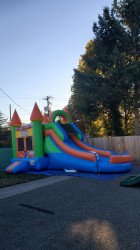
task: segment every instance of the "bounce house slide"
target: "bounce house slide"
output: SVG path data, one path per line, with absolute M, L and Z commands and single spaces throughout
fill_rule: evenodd
M 64 165 L 66 169 L 74 169 L 78 171 L 84 171 L 97 173 L 98 172 L 111 173 L 126 172 L 130 170 L 131 164 L 127 162 L 126 155 L 122 156 L 122 163 L 118 162 L 119 163 L 111 163 L 111 152 L 94 148 L 92 146 L 88 145 L 83 142 L 83 135 L 81 131 L 77 128 L 75 124 L 72 123 L 67 126 L 62 125 L 55 123 L 53 129 L 54 130 L 46 130 L 45 134 L 46 138 L 45 137 L 46 143 L 46 152 L 49 156 L 50 160 L 50 169 L 64 169 Z M 61 140 L 58 135 L 60 135 L 59 133 L 63 134 L 64 141 Z M 52 152 L 52 144 L 54 149 L 54 152 Z
M 82 149 L 78 148 L 68 137 L 65 132 L 63 134 L 61 129 L 61 135 L 63 135 L 65 139 L 64 140 L 66 141 L 62 141 L 56 133 L 52 130 L 47 130 L 45 133 L 45 144 L 44 149 L 45 147 L 45 152 L 49 157 L 50 160 L 49 169 L 73 169 L 79 171 L 97 172 L 97 166 L 96 159 L 94 154 Z M 58 128 L 57 124 L 54 125 Z
M 21 122 L 17 112 L 14 113 L 11 121 L 12 133 L 12 139 L 13 155 L 12 164 L 6 168 L 6 173 L 13 173 L 26 172 L 34 170 L 54 169 L 57 170 L 73 170 L 86 172 L 101 173 L 119 173 L 126 172 L 130 171 L 132 158 L 129 154 L 119 155 L 115 155 L 110 151 L 98 149 L 93 147 L 89 145 L 84 142 L 84 135 L 77 126 L 73 123 L 69 114 L 63 110 L 57 110 L 52 113 L 51 117 L 44 116 L 44 120 L 37 104 L 35 104 L 31 117 L 32 124 L 25 126 L 21 126 Z M 57 122 L 56 119 L 57 116 L 61 117 L 61 121 Z

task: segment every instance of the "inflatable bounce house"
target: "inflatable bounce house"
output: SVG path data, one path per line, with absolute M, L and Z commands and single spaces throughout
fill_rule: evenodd
M 80 130 L 72 121 L 69 113 L 67 109 L 54 111 L 48 118 L 46 114 L 42 115 L 37 104 L 35 103 L 30 119 L 32 123 L 23 127 L 19 117 L 15 109 L 10 125 L 12 129 L 12 141 L 13 157 L 11 161 L 11 165 L 6 168 L 6 173 L 15 173 L 13 174 L 24 172 L 50 170 L 74 170 L 80 172 L 105 173 L 121 173 L 130 171 L 131 167 L 132 157 L 128 154 L 122 154 L 120 155 L 114 154 L 110 151 L 101 150 L 93 147 L 84 142 L 84 135 Z M 58 117 L 60 118 L 58 121 Z

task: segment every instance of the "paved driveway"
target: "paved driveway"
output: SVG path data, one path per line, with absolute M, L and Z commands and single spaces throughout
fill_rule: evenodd
M 115 250 L 120 249 L 135 250 L 140 249 L 140 188 L 127 188 L 119 186 L 119 181 L 125 177 L 109 181 L 101 181 L 92 179 L 83 179 L 77 177 L 46 186 L 28 192 L 0 200 L 0 250 L 32 249 L 34 250 L 65 249 L 63 250 L 70 249 L 96 249 Z

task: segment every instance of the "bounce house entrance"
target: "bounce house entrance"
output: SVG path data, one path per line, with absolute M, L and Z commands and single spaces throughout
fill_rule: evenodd
M 68 134 L 77 134 L 77 130 L 72 126 L 70 125 L 72 124 L 67 123 L 69 124 L 59 124 L 66 132 Z
M 16 132 L 16 140 L 17 156 L 18 158 L 27 157 L 33 157 L 34 155 L 32 139 L 32 128 L 21 128 L 19 131 L 19 128 Z

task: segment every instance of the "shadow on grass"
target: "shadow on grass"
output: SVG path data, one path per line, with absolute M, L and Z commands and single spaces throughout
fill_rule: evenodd
M 0 188 L 1 188 L 14 185 L 27 182 L 39 179 L 45 178 L 47 177 L 46 175 L 32 174 L 21 173 L 19 174 L 8 174 L 3 171 L 5 170 L 0 170 Z

